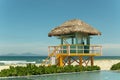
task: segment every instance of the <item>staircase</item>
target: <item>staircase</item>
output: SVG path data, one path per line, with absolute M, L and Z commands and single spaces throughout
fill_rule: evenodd
M 55 48 L 54 49 L 48 56 L 44 61 L 42 61 L 41 65 L 51 65 L 51 62 L 50 58 L 54 56 L 56 59 L 57 60 L 59 56 L 55 55 L 60 52 L 56 52 L 60 50 L 58 49 L 61 49 L 62 45 L 58 45 L 60 46 L 54 46 Z M 65 37 L 63 40 L 66 45 L 70 45 L 69 44 L 66 40 Z M 50 51 L 49 50 L 49 52 L 50 52 Z
M 52 51 L 44 61 L 42 61 L 41 65 L 43 65 L 47 66 L 51 65 L 51 61 L 50 58 L 54 56 L 54 58 L 55 56 L 57 60 L 57 57 L 56 56 L 58 49 L 62 46 L 58 45 L 60 46 L 55 46 L 54 50 Z

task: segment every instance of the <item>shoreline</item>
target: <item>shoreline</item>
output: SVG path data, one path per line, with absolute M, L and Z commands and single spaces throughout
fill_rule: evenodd
M 94 65 L 96 65 L 100 67 L 102 71 L 103 70 L 110 70 L 110 69 L 112 66 L 113 65 L 120 62 L 120 60 L 118 59 L 114 60 L 116 59 L 112 60 L 113 59 L 109 60 L 111 59 L 105 59 L 103 60 L 96 60 L 94 61 Z
M 120 62 L 120 60 L 118 59 L 112 59 L 114 60 L 110 59 L 103 59 L 99 60 L 94 60 L 94 65 L 96 65 L 100 67 L 102 71 L 103 70 L 110 70 L 110 69 L 112 65 Z M 0 65 L 0 71 L 4 69 L 9 69 L 9 66 L 25 66 L 27 64 L 16 64 L 12 65 Z M 41 64 L 36 64 L 38 66 Z

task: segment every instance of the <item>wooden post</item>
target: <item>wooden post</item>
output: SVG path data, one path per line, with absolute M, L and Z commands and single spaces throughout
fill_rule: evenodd
M 82 66 L 82 56 L 80 56 L 79 59 L 79 65 Z
M 74 38 L 72 36 L 72 44 L 74 44 Z
M 70 56 L 70 45 L 66 46 L 68 47 L 68 50 L 67 52 Z
M 78 44 L 78 33 L 75 34 L 76 44 Z
M 68 56 L 68 65 L 71 65 L 71 58 L 72 57 Z
M 63 57 L 61 55 L 59 58 L 59 66 L 63 67 Z
M 87 45 L 90 45 L 90 36 L 88 36 L 86 41 Z
M 63 38 L 61 38 L 61 44 L 63 44 Z
M 92 56 L 90 56 L 91 64 L 92 67 L 94 64 L 94 57 Z

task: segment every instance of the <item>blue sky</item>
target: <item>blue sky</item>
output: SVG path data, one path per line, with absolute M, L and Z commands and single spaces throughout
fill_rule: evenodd
M 103 55 L 111 55 L 120 56 L 120 35 L 119 37 L 120 31 L 120 0 L 0 0 L 0 55 L 5 54 L 14 53 L 18 54 L 25 53 L 32 53 L 42 55 L 47 55 L 47 49 L 49 45 L 56 45 L 60 43 L 61 42 L 57 39 L 53 37 L 48 37 L 48 32 L 50 32 L 50 30 L 68 20 L 78 18 L 76 19 L 80 19 L 96 28 L 102 32 L 102 35 L 97 37 L 97 36 L 92 38 L 92 43 L 99 44 L 103 45 Z

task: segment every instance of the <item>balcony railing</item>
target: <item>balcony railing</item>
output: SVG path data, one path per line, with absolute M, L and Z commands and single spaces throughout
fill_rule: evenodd
M 102 46 L 98 45 L 72 45 L 74 44 L 70 45 L 68 44 L 66 45 L 53 46 L 49 46 L 48 49 L 49 54 L 53 53 L 58 54 L 102 54 Z

